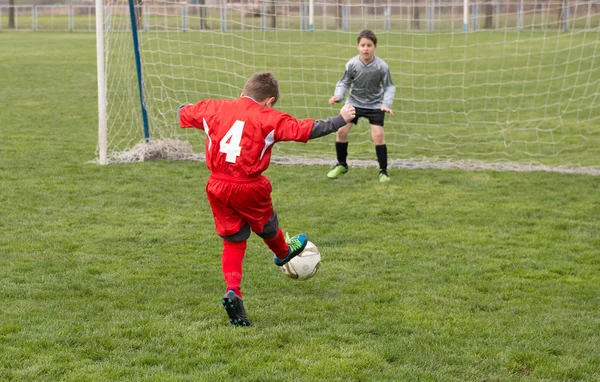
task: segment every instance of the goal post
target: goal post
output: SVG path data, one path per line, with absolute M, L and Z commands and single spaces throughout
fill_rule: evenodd
M 107 101 L 106 92 L 106 84 L 104 60 L 104 13 L 103 0 L 95 0 L 96 20 L 96 44 L 97 66 L 97 80 L 98 102 L 98 136 L 97 159 L 100 165 L 104 165 L 108 164 L 107 151 L 107 114 L 106 105 Z
M 182 159 L 203 159 L 204 133 L 178 127 L 177 107 L 208 98 L 237 98 L 247 78 L 257 71 L 271 71 L 279 79 L 282 96 L 276 107 L 298 118 L 325 118 L 338 112 L 341 105 L 330 106 L 327 102 L 344 71 L 345 63 L 356 54 L 356 39 L 361 29 L 372 29 L 379 39 L 376 54 L 388 63 L 397 92 L 392 108 L 395 116 L 386 116 L 384 126 L 390 167 L 482 168 L 522 171 L 540 170 L 600 174 L 600 0 L 578 1 L 494 0 L 479 2 L 479 8 L 467 0 L 440 1 L 377 0 L 243 1 L 205 0 L 173 1 L 119 0 L 96 0 L 98 72 L 99 137 L 96 160 L 101 164 L 147 160 L 153 158 Z M 335 164 L 334 135 L 303 144 L 285 143 L 273 147 L 273 160 L 282 163 Z M 376 166 L 375 153 L 367 121 L 361 121 L 350 131 L 349 158 L 353 166 Z

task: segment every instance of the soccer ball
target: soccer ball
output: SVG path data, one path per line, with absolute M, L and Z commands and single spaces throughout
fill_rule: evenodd
M 281 267 L 282 272 L 287 276 L 298 281 L 306 280 L 314 276 L 318 270 L 320 266 L 321 255 L 317 247 L 309 240 L 303 252 L 295 257 L 287 263 Z

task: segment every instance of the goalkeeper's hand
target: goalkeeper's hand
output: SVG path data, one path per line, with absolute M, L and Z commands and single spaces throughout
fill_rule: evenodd
M 330 105 L 333 105 L 335 103 L 340 102 L 340 98 L 336 96 L 334 96 L 330 98 L 328 102 L 329 102 Z
M 385 106 L 382 106 L 381 109 L 383 111 L 386 113 L 388 113 L 392 116 L 394 116 L 394 115 L 393 111 L 389 108 Z
M 354 107 L 350 104 L 346 104 L 341 108 L 340 113 L 340 114 L 344 119 L 346 123 L 347 123 L 353 120 L 355 117 L 356 112 Z

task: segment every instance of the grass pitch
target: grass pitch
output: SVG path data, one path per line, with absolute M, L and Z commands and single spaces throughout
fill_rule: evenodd
M 404 169 L 391 172 L 392 183 L 380 185 L 374 169 L 353 169 L 339 181 L 327 180 L 325 167 L 272 166 L 267 172 L 274 186 L 273 198 L 283 228 L 291 233 L 305 231 L 322 252 L 323 264 L 316 277 L 303 283 L 287 279 L 272 263 L 272 256 L 259 238 L 250 238 L 243 284 L 247 309 L 253 328 L 230 328 L 220 302 L 224 289 L 220 268 L 221 241 L 216 237 L 203 186 L 209 174 L 202 162 L 158 162 L 100 167 L 91 163 L 96 145 L 97 113 L 94 35 L 84 34 L 1 33 L 0 42 L 0 379 L 11 381 L 153 380 L 170 381 L 238 380 L 243 381 L 501 381 L 600 380 L 600 197 L 600 177 L 551 173 L 473 172 Z

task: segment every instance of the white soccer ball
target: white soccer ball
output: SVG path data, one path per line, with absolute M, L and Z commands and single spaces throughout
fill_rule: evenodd
M 295 257 L 287 263 L 281 267 L 282 272 L 287 276 L 298 281 L 308 280 L 316 274 L 320 266 L 321 255 L 317 247 L 309 240 L 303 252 Z

